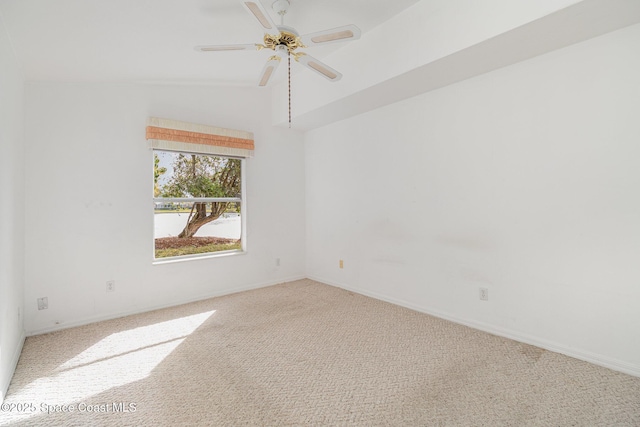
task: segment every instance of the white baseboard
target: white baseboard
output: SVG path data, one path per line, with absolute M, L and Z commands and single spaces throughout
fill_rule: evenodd
M 102 315 L 87 317 L 59 324 L 52 327 L 43 328 L 39 328 L 27 331 L 27 336 L 33 336 L 57 331 L 85 325 L 102 321 L 114 319 L 156 310 L 180 305 L 212 298 L 265 287 L 287 282 L 298 280 L 305 279 L 306 275 L 290 276 L 269 281 L 229 288 L 222 290 L 205 294 L 195 297 L 187 298 L 167 304 L 146 307 L 138 309 L 112 313 Z
M 6 396 L 12 379 L 20 357 L 24 344 L 26 337 L 24 330 L 22 330 L 18 345 L 15 349 L 13 354 L 9 368 L 9 374 L 4 377 L 5 379 L 1 385 L 0 383 L 0 404 L 3 402 Z
M 541 348 L 610 369 L 640 378 L 640 366 L 590 352 L 565 346 L 561 344 L 493 325 L 469 319 L 464 319 L 436 309 L 417 305 L 410 302 L 357 288 L 319 277 L 309 276 L 310 279 L 366 296 L 404 307 L 436 317 L 473 328 L 485 332 Z

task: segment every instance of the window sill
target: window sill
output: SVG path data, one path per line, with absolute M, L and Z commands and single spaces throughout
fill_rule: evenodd
M 183 262 L 188 261 L 192 261 L 215 258 L 219 258 L 233 256 L 245 255 L 248 252 L 241 250 L 230 251 L 216 252 L 204 254 L 187 255 L 155 259 L 153 260 L 152 265 L 156 265 L 169 264 Z

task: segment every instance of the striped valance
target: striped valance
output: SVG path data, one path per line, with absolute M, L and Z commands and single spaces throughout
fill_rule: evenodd
M 212 126 L 159 118 L 149 118 L 147 123 L 146 138 L 150 144 L 151 148 L 164 150 L 238 157 L 252 157 L 254 149 L 253 133 L 244 131 L 216 127 Z

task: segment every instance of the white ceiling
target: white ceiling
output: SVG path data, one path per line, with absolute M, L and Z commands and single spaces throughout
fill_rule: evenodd
M 262 39 L 261 28 L 243 8 L 239 0 L 0 0 L 0 14 L 18 57 L 23 65 L 26 79 L 40 81 L 110 81 L 242 85 L 255 86 L 263 66 L 270 54 L 265 51 L 258 52 L 250 51 L 206 53 L 194 51 L 194 45 L 212 44 L 259 43 Z M 420 0 L 291 0 L 291 7 L 284 24 L 295 27 L 301 35 L 348 24 L 356 24 L 365 33 Z M 309 53 L 321 59 L 342 45 L 334 45 L 308 49 Z M 262 0 L 263 5 L 271 12 L 271 0 Z M 280 23 L 279 18 L 273 12 L 274 21 Z M 279 78 L 284 76 L 280 69 Z

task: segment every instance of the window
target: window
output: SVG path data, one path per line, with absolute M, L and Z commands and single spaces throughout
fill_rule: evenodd
M 242 250 L 242 160 L 228 157 L 154 150 L 154 255 L 156 259 L 181 256 L 205 254 L 217 252 Z
M 246 158 L 253 156 L 253 137 L 252 133 L 164 119 L 150 118 L 147 128 L 147 136 L 153 153 L 154 249 L 154 259 L 159 260 L 170 258 L 190 258 L 215 253 L 241 252 L 245 249 L 243 209 L 245 205 L 243 176 Z

